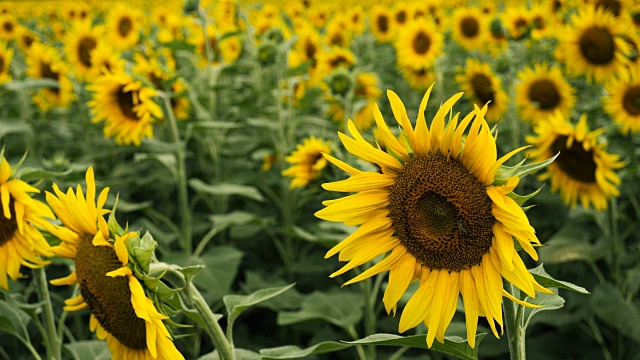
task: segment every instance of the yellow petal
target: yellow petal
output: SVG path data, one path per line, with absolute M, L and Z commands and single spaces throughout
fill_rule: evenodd
M 410 254 L 406 254 L 402 259 L 398 261 L 394 267 L 390 271 L 388 284 L 383 297 L 383 302 L 387 313 L 390 313 L 393 308 L 394 312 L 394 317 L 397 303 L 407 289 L 411 282 L 415 271 L 416 259 Z

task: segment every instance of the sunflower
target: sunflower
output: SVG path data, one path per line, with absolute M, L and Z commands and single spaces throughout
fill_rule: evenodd
M 326 258 L 340 252 L 339 259 L 348 263 L 330 276 L 338 276 L 381 255 L 389 254 L 381 261 L 344 284 L 352 284 L 389 269 L 390 274 L 383 300 L 387 312 L 396 312 L 398 302 L 412 281 L 419 280 L 419 287 L 407 303 L 400 318 L 399 331 L 403 332 L 423 322 L 428 326 L 427 343 L 431 347 L 435 338 L 443 343 L 445 332 L 454 314 L 460 292 L 463 296 L 469 344 L 474 347 L 478 316 L 485 316 L 494 334 L 499 336 L 495 324 L 503 326 L 501 304 L 503 295 L 520 304 L 525 304 L 502 289 L 502 276 L 532 298 L 536 291 L 550 292 L 534 280 L 514 248 L 513 237 L 531 257 L 538 260 L 534 246 L 540 244 L 523 210 L 511 197 L 520 177 L 497 179 L 495 174 L 503 163 L 523 148 L 515 150 L 497 160 L 496 142 L 483 116 L 487 108 L 477 108 L 458 123 L 457 114 L 445 125 L 445 118 L 454 104 L 463 94 L 459 93 L 447 100 L 436 113 L 429 130 L 424 113 L 433 84 L 421 102 L 415 128 L 411 124 L 403 104 L 393 91 L 388 92 L 393 112 L 408 141 L 408 146 L 402 145 L 390 131 L 377 107 L 373 113 L 387 152 L 368 144 L 350 121 L 349 130 L 353 138 L 338 133 L 346 149 L 363 160 L 377 164 L 382 172 L 367 172 L 359 170 L 327 154 L 327 160 L 350 175 L 349 179 L 322 185 L 325 190 L 357 193 L 343 198 L 322 202 L 327 207 L 314 214 L 322 219 L 360 227 L 351 235 L 327 252 Z M 463 135 L 470 124 L 470 128 L 463 143 Z
M 324 42 L 328 47 L 332 47 L 336 46 L 346 48 L 348 48 L 350 44 L 352 36 L 347 26 L 347 22 L 346 18 L 339 18 L 329 22 L 325 30 L 325 35 L 323 36 Z
M 483 63 L 477 60 L 468 58 L 463 72 L 455 77 L 455 81 L 459 84 L 468 97 L 478 106 L 483 106 L 488 103 L 488 110 L 486 116 L 487 120 L 491 122 L 497 121 L 506 110 L 508 105 L 508 98 L 502 87 L 501 80 L 493 74 L 488 63 Z
M 519 72 L 518 76 L 521 82 L 516 86 L 516 102 L 521 118 L 534 124 L 552 115 L 559 110 L 563 115 L 568 116 L 574 106 L 575 100 L 575 91 L 562 75 L 562 71 L 557 67 L 551 67 L 545 63 L 543 64 L 535 64 L 533 68 L 527 68 Z
M 113 72 L 124 71 L 126 61 L 120 58 L 120 54 L 119 51 L 115 51 L 110 45 L 101 41 L 91 54 L 91 60 L 98 74 L 102 75 Z
M 435 75 L 433 71 L 425 67 L 420 68 L 416 69 L 405 67 L 400 68 L 404 78 L 411 87 L 412 88 L 418 90 L 424 90 L 428 88 L 429 84 L 432 84 L 435 80 Z
M 626 55 L 630 50 L 622 37 L 625 31 L 620 22 L 616 21 L 612 14 L 601 9 L 587 8 L 572 16 L 572 26 L 565 32 L 559 35 L 559 41 L 558 50 L 563 53 L 561 57 L 567 65 L 567 70 L 570 75 L 577 75 L 586 74 L 588 79 L 600 83 L 607 79 L 615 77 L 624 67 L 628 61 Z
M 26 53 L 31 48 L 32 44 L 38 41 L 38 39 L 34 32 L 28 28 L 24 26 L 20 26 L 17 31 L 16 37 L 17 43 L 21 50 Z
M 10 65 L 12 61 L 14 53 L 14 50 L 8 47 L 6 43 L 0 40 L 0 84 L 6 83 L 11 80 L 11 74 L 9 73 Z
M 8 14 L 5 15 L 0 15 L 0 39 L 11 40 L 15 38 L 19 25 L 14 16 Z
M 463 7 L 453 11 L 452 30 L 452 36 L 454 40 L 466 50 L 471 50 L 478 49 L 485 38 L 486 27 L 483 20 L 484 17 L 479 8 Z
M 329 75 L 339 69 L 351 69 L 357 60 L 351 50 L 339 47 L 334 47 L 324 51 L 319 52 L 317 56 L 317 66 L 310 76 L 309 84 L 313 86 L 319 84 L 325 76 Z
M 81 79 L 86 79 L 94 75 L 99 74 L 99 70 L 95 65 L 93 61 L 93 51 L 98 45 L 102 36 L 102 27 L 92 27 L 91 21 L 77 21 L 71 30 L 67 33 L 67 37 L 65 43 L 66 56 L 73 66 L 75 74 Z
M 43 228 L 48 222 L 47 218 L 54 218 L 52 211 L 43 203 L 30 197 L 30 193 L 39 193 L 39 190 L 18 179 L 12 179 L 12 173 L 11 168 L 4 156 L 0 156 L 0 288 L 8 289 L 7 275 L 14 280 L 21 278 L 20 269 L 21 264 L 31 268 L 39 268 L 49 263 L 39 256 L 53 256 L 50 246 L 36 227 Z
M 531 25 L 531 20 L 527 8 L 524 6 L 515 6 L 507 8 L 503 15 L 503 21 L 508 32 L 511 38 L 515 40 L 520 40 L 524 38 L 527 34 L 529 30 Z
M 488 30 L 487 32 L 486 41 L 487 45 L 481 48 L 482 51 L 488 52 L 494 56 L 496 56 L 506 50 L 508 46 L 507 31 L 503 26 L 501 21 L 499 17 L 495 17 L 490 21 L 485 22 Z
M 105 23 L 106 31 L 113 46 L 118 49 L 123 50 L 129 49 L 138 43 L 140 35 L 142 19 L 143 18 L 139 10 L 131 7 L 120 6 L 110 10 L 110 11 Z
M 442 53 L 443 43 L 443 36 L 430 21 L 412 21 L 405 26 L 398 35 L 395 42 L 395 46 L 397 53 L 397 61 L 399 66 L 414 69 L 430 68 L 434 64 L 437 57 Z
M 57 107 L 64 108 L 68 107 L 74 97 L 72 81 L 68 78 L 68 66 L 64 63 L 59 54 L 59 51 L 55 48 L 38 43 L 34 43 L 30 50 L 26 61 L 28 66 L 27 72 L 27 76 L 33 78 L 41 78 L 54 80 L 58 82 L 59 87 L 44 88 L 40 90 L 33 96 L 33 100 L 41 110 L 49 110 Z
M 410 7 L 406 4 L 398 4 L 393 11 L 393 20 L 395 28 L 400 29 L 412 18 L 411 16 Z
M 387 8 L 380 5 L 374 5 L 370 11 L 369 20 L 369 26 L 377 41 L 381 43 L 385 43 L 389 42 L 393 39 L 394 35 L 393 22 L 392 15 Z
M 605 88 L 609 96 L 603 99 L 604 110 L 610 115 L 614 122 L 620 125 L 620 131 L 625 135 L 630 132 L 634 134 L 640 131 L 640 65 L 635 65 L 631 70 L 623 73 L 617 78 L 607 83 Z
M 330 142 L 312 136 L 304 139 L 302 144 L 298 144 L 295 151 L 294 151 L 284 159 L 292 166 L 282 171 L 283 176 L 293 177 L 290 184 L 291 188 L 306 186 L 311 180 L 316 178 L 321 174 L 321 170 L 326 166 L 327 160 L 323 157 L 323 153 L 327 155 L 331 153 L 329 146 Z
M 375 73 L 361 73 L 356 76 L 356 83 L 354 91 L 354 96 L 357 98 L 362 98 L 374 102 L 378 100 L 381 95 L 381 91 L 378 86 L 379 80 Z
M 141 82 L 135 80 L 129 75 L 123 72 L 116 72 L 103 75 L 93 84 L 87 88 L 93 92 L 92 99 L 88 104 L 91 110 L 94 123 L 105 121 L 104 137 L 114 137 L 117 144 L 124 145 L 134 144 L 139 146 L 143 138 L 153 138 L 152 124 L 163 117 L 161 109 L 151 98 L 156 95 L 156 90 L 143 86 Z
M 354 35 L 358 35 L 363 33 L 365 29 L 365 16 L 361 6 L 356 5 L 349 9 L 347 14 L 348 24 L 349 28 Z
M 96 189 L 93 170 L 90 166 L 86 174 L 86 198 L 80 185 L 75 192 L 70 187 L 65 194 L 54 184 L 54 193 L 46 192 L 46 199 L 64 226 L 49 226 L 51 232 L 61 240 L 61 244 L 52 249 L 56 255 L 74 260 L 75 270 L 67 277 L 50 281 L 55 285 L 79 285 L 80 295 L 66 301 L 65 311 L 75 311 L 87 308 L 91 310 L 89 328 L 101 339 L 106 339 L 110 351 L 114 359 L 184 359 L 173 343 L 170 335 L 162 321 L 169 318 L 158 312 L 152 301 L 145 294 L 145 288 L 128 267 L 129 259 L 126 242 L 139 235 L 133 231 L 120 236 L 112 233 L 103 216 L 110 211 L 103 208 L 107 198 L 109 188 L 102 189 L 96 203 Z
M 528 154 L 536 161 L 542 161 L 547 156 L 551 156 L 560 153 L 557 159 L 548 167 L 546 172 L 539 176 L 540 182 L 550 179 L 552 192 L 559 191 L 564 202 L 573 208 L 579 199 L 582 206 L 587 209 L 591 203 L 596 210 L 603 210 L 607 208 L 607 200 L 614 196 L 619 196 L 619 191 L 617 187 L 620 183 L 620 178 L 613 170 L 618 169 L 624 166 L 617 155 L 605 152 L 605 144 L 598 142 L 598 136 L 604 132 L 602 128 L 589 132 L 585 114 L 582 115 L 576 127 L 568 122 L 566 117 L 559 113 L 534 127 L 536 136 L 527 136 L 525 141 L 537 147 Z
M 292 50 L 289 52 L 288 59 L 290 67 L 295 68 L 303 64 L 308 62 L 311 70 L 315 69 L 317 62 L 317 57 L 321 50 L 320 36 L 314 28 L 305 24 L 297 32 L 298 38 Z

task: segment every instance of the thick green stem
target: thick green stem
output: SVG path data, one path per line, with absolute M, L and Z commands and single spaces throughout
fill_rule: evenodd
M 621 282 L 619 270 L 619 261 L 621 254 L 622 249 L 620 245 L 620 240 L 617 221 L 617 203 L 615 198 L 612 198 L 609 203 L 608 211 L 607 212 L 608 234 L 611 240 L 612 245 L 611 250 L 611 269 L 613 280 L 618 284 Z
M 522 311 L 522 306 L 508 299 L 503 299 L 503 305 L 505 316 L 505 325 L 506 327 L 511 360 L 522 360 L 526 359 L 525 334 L 522 321 L 523 312 Z M 505 281 L 505 290 L 512 295 L 517 298 L 519 294 L 515 294 L 513 285 Z
M 177 123 L 170 100 L 170 93 L 166 92 L 164 96 L 166 115 L 170 128 L 172 137 L 175 147 L 176 165 L 176 169 L 178 192 L 178 199 L 181 222 L 182 238 L 182 245 L 187 254 L 192 254 L 192 238 L 191 215 L 189 207 L 186 168 L 186 155 L 184 145 L 181 139 Z
M 33 270 L 34 277 L 36 284 L 38 296 L 43 305 L 42 310 L 43 308 L 44 328 L 45 332 L 44 336 L 48 355 L 48 359 L 58 360 L 61 359 L 61 345 L 56 328 L 55 320 L 45 272 L 43 268 Z

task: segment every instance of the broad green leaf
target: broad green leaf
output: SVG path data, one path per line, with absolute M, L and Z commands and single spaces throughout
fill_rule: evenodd
M 32 133 L 33 131 L 32 127 L 27 123 L 23 121 L 19 120 L 14 121 L 4 120 L 0 120 L 0 139 L 10 134 L 25 133 Z
M 262 356 L 255 352 L 249 350 L 236 348 L 233 350 L 234 354 L 235 360 L 261 360 Z M 197 360 L 219 360 L 220 358 L 217 352 L 215 351 L 202 356 Z
M 204 183 L 204 182 L 198 179 L 189 179 L 189 184 L 195 191 L 212 195 L 236 195 L 241 196 L 258 201 L 264 201 L 264 197 L 262 195 L 254 186 L 226 183 L 221 183 L 213 185 Z
M 16 80 L 10 81 L 1 85 L 1 86 L 10 91 L 14 91 L 34 89 L 47 88 L 59 88 L 59 83 L 53 79 L 43 78 L 28 78 L 23 80 Z
M 4 300 L 0 300 L 0 329 L 25 341 L 29 338 L 27 326 L 30 321 L 30 317 L 17 307 L 10 304 Z
M 31 168 L 21 167 L 16 177 L 26 182 L 45 179 L 52 178 L 62 177 L 72 173 L 72 169 L 69 169 L 63 172 L 58 172 L 35 168 Z
M 265 360 L 274 359 L 296 359 L 303 358 L 315 354 L 322 354 L 342 350 L 353 346 L 349 344 L 329 341 L 327 342 L 323 342 L 307 348 L 302 349 L 297 346 L 292 345 L 266 349 L 261 349 L 260 353 Z
M 362 300 L 362 296 L 354 293 L 342 292 L 328 294 L 315 291 L 304 299 L 300 310 L 287 312 L 283 311 L 278 314 L 278 325 L 288 325 L 310 320 L 320 319 L 328 322 L 343 328 L 354 325 L 363 317 L 362 309 L 363 305 Z
M 229 213 L 216 215 L 211 215 L 209 218 L 217 228 L 217 232 L 223 231 L 229 227 L 235 225 L 245 225 L 251 222 L 258 217 L 254 214 L 243 211 L 234 211 Z
M 229 318 L 227 326 L 232 327 L 234 322 L 242 312 L 252 306 L 275 297 L 295 286 L 295 283 L 284 287 L 261 289 L 249 295 L 226 295 L 223 299 Z
M 278 122 L 273 120 L 274 119 L 258 118 L 250 118 L 246 121 L 249 126 L 254 127 L 259 127 L 268 129 L 273 130 L 277 130 L 279 125 Z
M 568 282 L 557 280 L 551 277 L 545 270 L 543 264 L 542 264 L 537 267 L 529 270 L 529 271 L 537 282 L 544 287 L 550 287 L 561 288 L 571 290 L 578 293 L 587 295 L 590 294 L 589 291 L 584 288 L 574 284 Z
M 593 244 L 589 241 L 589 233 L 588 229 L 577 224 L 571 224 L 564 227 L 551 237 L 540 250 L 540 260 L 545 263 L 550 264 L 554 264 L 575 261 L 594 261 L 603 256 L 602 246 L 605 246 L 604 242 Z
M 67 344 L 64 345 L 68 353 L 73 356 L 77 360 L 91 359 L 100 360 L 106 360 L 110 359 L 111 355 L 107 345 L 106 341 L 100 340 L 88 340 L 86 341 L 78 341 Z
M 640 343 L 640 312 L 637 307 L 630 303 L 626 302 L 616 286 L 610 283 L 606 283 L 596 286 L 590 299 L 590 306 L 600 320 L 612 327 L 616 329 L 622 334 L 631 338 Z
M 534 299 L 527 297 L 526 301 L 530 303 L 543 306 L 542 308 L 536 308 L 524 307 L 523 319 L 524 321 L 524 329 L 526 329 L 535 315 L 540 312 L 543 311 L 555 310 L 563 307 L 565 302 L 563 298 L 556 294 L 558 290 L 555 288 L 550 288 L 550 290 L 554 291 L 554 294 L 536 293 L 536 298 Z

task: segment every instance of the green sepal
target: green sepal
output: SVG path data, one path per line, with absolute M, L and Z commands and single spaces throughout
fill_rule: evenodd
M 133 247 L 134 255 L 136 261 L 140 266 L 144 273 L 148 273 L 151 261 L 154 255 L 154 252 L 158 244 L 153 238 L 149 232 L 147 231 L 143 237 L 139 241 L 139 246 Z
M 117 208 L 119 196 L 117 193 L 115 202 L 111 211 L 107 222 L 109 230 L 114 234 L 121 236 L 124 234 L 124 230 L 121 227 L 117 221 L 115 216 Z
M 553 162 L 559 155 L 559 153 L 552 157 L 548 159 L 541 162 L 525 165 L 523 163 L 527 160 L 526 158 L 516 165 L 511 167 L 501 166 L 496 173 L 494 180 L 492 185 L 496 186 L 500 186 L 505 185 L 508 179 L 514 176 L 522 178 L 533 172 L 537 171 L 547 166 Z
M 515 192 L 511 192 L 505 195 L 512 199 L 520 206 L 521 206 L 527 201 L 532 198 L 540 192 L 544 186 L 542 186 L 537 190 L 533 192 L 530 194 L 522 196 L 514 193 Z

